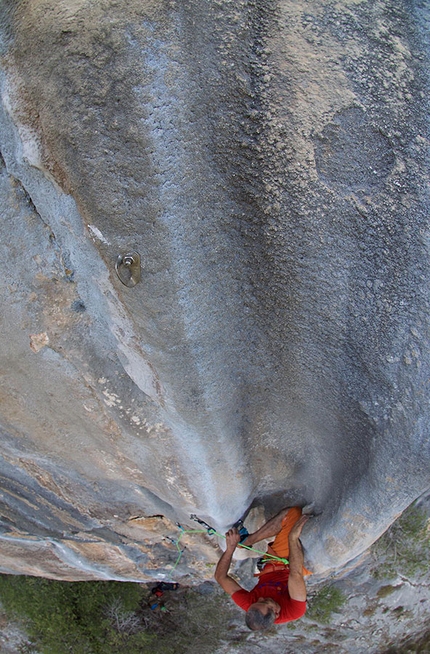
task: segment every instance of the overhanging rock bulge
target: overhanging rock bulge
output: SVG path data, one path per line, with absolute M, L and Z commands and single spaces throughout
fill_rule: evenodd
M 422 35 L 426 9 L 381 2 L 262 2 L 163 4 L 133 0 L 119 10 L 115 3 L 5 2 L 1 10 L 0 244 L 2 311 L 0 330 L 3 519 L 0 543 L 9 570 L 71 578 L 147 579 L 158 574 L 152 547 L 158 542 L 169 566 L 169 530 L 195 513 L 222 531 L 255 505 L 270 514 L 285 504 L 316 502 L 323 512 L 303 534 L 310 565 L 316 572 L 335 569 L 362 552 L 408 504 L 429 487 L 428 386 L 428 163 L 425 149 L 428 132 L 428 45 Z M 123 284 L 114 270 L 119 256 L 134 251 L 141 257 L 141 280 L 132 287 Z M 207 543 L 177 573 L 203 578 L 212 574 L 202 562 L 216 560 L 216 549 Z M 34 569 L 29 562 L 39 544 L 45 553 Z

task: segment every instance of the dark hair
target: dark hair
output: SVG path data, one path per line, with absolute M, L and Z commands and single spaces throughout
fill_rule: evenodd
M 268 610 L 265 616 L 258 608 L 252 607 L 246 612 L 245 621 L 247 625 L 251 630 L 256 631 L 261 631 L 266 630 L 272 626 L 276 618 L 275 614 L 272 610 Z

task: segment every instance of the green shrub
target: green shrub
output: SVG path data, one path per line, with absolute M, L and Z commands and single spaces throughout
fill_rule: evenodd
M 122 652 L 124 644 L 124 634 L 118 633 L 107 614 L 109 606 L 114 600 L 121 601 L 123 610 L 138 608 L 138 603 L 142 595 L 142 590 L 138 584 L 114 582 L 59 582 L 35 577 L 0 575 L 0 599 L 7 613 L 24 619 L 29 637 L 44 654 L 64 654 L 70 652 L 74 654 L 98 654 Z M 127 649 L 130 654 L 135 652 L 140 654 L 143 650 L 138 648 L 151 642 L 153 637 L 143 633 L 130 635 Z
M 154 603 L 154 597 L 145 585 L 121 582 L 60 582 L 34 577 L 0 575 L 0 600 L 8 616 L 23 619 L 28 635 L 36 650 L 44 654 L 146 654 L 181 654 L 188 651 L 198 654 L 205 654 L 218 648 L 221 640 L 226 634 L 234 610 L 226 597 L 216 590 L 203 596 L 198 590 L 182 588 L 176 591 L 166 592 L 159 607 L 152 611 L 149 605 Z
M 413 504 L 401 516 L 384 534 L 373 547 L 374 557 L 379 561 L 372 574 L 377 578 L 394 578 L 399 574 L 403 576 L 414 578 L 427 571 L 430 563 L 430 557 L 429 536 L 427 527 L 428 523 L 428 518 L 425 512 Z
M 341 590 L 333 585 L 326 585 L 317 592 L 317 594 L 310 599 L 308 609 L 306 614 L 308 618 L 322 624 L 329 624 L 333 612 L 339 612 L 345 602 L 345 598 Z

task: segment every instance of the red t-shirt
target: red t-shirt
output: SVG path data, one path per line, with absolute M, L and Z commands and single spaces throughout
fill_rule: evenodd
M 289 569 L 282 569 L 282 570 L 260 575 L 258 583 L 253 590 L 249 591 L 242 589 L 233 593 L 232 598 L 235 603 L 245 611 L 260 598 L 270 597 L 281 606 L 280 616 L 275 620 L 276 624 L 292 621 L 300 618 L 306 613 L 306 601 L 298 601 L 291 598 L 288 591 L 288 585 Z

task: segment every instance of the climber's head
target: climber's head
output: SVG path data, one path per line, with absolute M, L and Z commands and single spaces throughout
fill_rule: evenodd
M 253 604 L 248 608 L 245 619 L 247 626 L 254 631 L 262 631 L 271 627 L 279 615 L 281 610 L 280 605 L 271 598 L 259 598 L 258 601 Z

